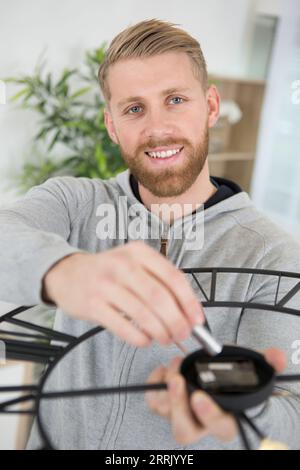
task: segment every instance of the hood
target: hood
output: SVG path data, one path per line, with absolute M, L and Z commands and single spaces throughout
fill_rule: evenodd
M 230 212 L 249 207 L 250 206 L 254 206 L 247 192 L 243 191 L 239 185 L 232 181 L 221 177 L 211 177 L 212 179 L 219 187 L 224 186 L 227 188 L 228 192 L 233 193 L 231 196 L 216 202 L 204 210 L 205 214 L 205 220 L 209 220 L 210 218 L 222 213 Z M 134 204 L 139 204 L 145 208 L 145 211 L 150 212 L 136 197 L 132 190 L 130 183 L 130 170 L 128 169 L 120 173 L 115 177 L 115 181 L 118 186 L 118 191 L 128 197 L 129 203 Z M 185 218 L 186 219 L 193 218 L 192 213 Z M 176 225 L 176 220 L 173 224 Z

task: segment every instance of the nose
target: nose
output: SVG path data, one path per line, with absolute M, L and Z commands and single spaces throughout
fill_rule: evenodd
M 171 121 L 170 117 L 165 109 L 162 109 L 157 107 L 157 108 L 148 109 L 147 115 L 145 116 L 144 123 L 144 128 L 143 132 L 146 139 L 157 139 L 157 140 L 168 137 L 174 135 L 174 127 Z

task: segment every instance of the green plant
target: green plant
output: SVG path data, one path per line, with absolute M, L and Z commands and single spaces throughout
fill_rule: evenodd
M 40 115 L 39 128 L 33 140 L 34 156 L 24 164 L 21 174 L 17 176 L 18 187 L 23 191 L 43 182 L 50 177 L 58 175 L 67 175 L 95 177 L 106 179 L 115 175 L 126 168 L 121 156 L 118 146 L 111 141 L 105 128 L 103 115 L 104 103 L 100 96 L 97 74 L 99 64 L 103 61 L 105 52 L 105 43 L 99 48 L 85 53 L 84 68 L 64 69 L 59 78 L 55 81 L 51 73 L 44 73 L 45 63 L 38 63 L 32 76 L 10 77 L 5 80 L 22 87 L 11 99 L 12 102 L 18 102 L 21 108 L 31 109 Z M 58 157 L 58 150 L 64 155 Z M 74 82 L 78 88 L 74 90 Z

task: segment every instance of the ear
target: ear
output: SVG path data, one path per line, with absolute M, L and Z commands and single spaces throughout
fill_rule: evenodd
M 216 123 L 219 117 L 220 107 L 220 96 L 218 91 L 215 85 L 211 85 L 208 90 L 207 93 L 208 115 L 208 122 L 209 128 L 213 127 Z
M 115 144 L 119 145 L 119 141 L 115 130 L 113 120 L 110 112 L 106 107 L 104 110 L 104 120 L 105 126 L 109 135 L 111 139 Z

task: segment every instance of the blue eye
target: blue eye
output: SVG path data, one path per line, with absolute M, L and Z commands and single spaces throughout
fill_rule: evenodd
M 133 106 L 126 111 L 125 114 L 139 114 L 142 108 L 141 106 L 136 105 L 134 106 Z M 184 102 L 185 101 L 183 98 L 179 97 L 174 97 L 170 99 L 171 102 L 172 100 L 174 104 L 180 104 Z
M 178 97 L 171 98 L 171 101 L 174 100 L 181 100 L 176 102 L 178 103 L 174 103 L 177 104 L 182 103 L 184 101 L 183 98 L 179 97 Z
M 132 110 L 136 110 L 142 108 L 139 106 L 134 106 L 132 107 L 128 110 L 129 115 L 130 114 L 137 114 L 137 112 Z M 132 113 L 129 112 L 132 111 Z

